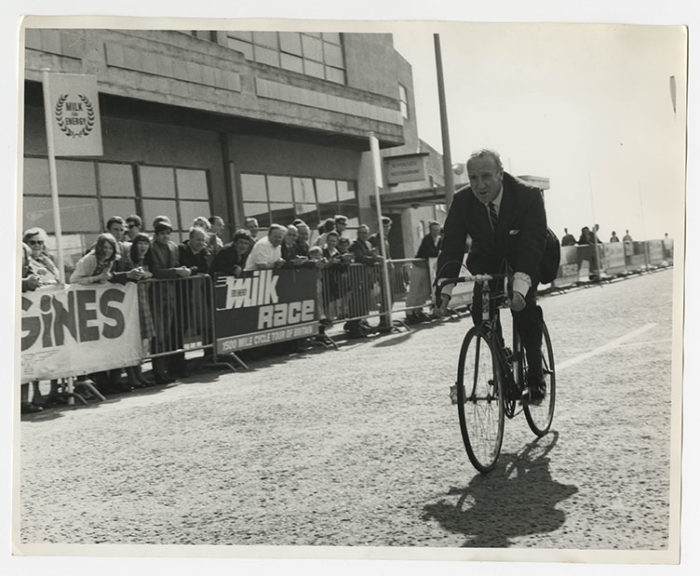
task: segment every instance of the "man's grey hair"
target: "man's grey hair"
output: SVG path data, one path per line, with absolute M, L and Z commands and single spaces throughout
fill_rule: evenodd
M 275 223 L 271 224 L 268 230 L 268 236 L 272 231 L 277 230 L 281 231 L 285 235 L 287 228 L 279 224 L 273 224 Z
M 192 226 L 189 230 L 189 235 L 190 239 L 194 237 L 196 234 L 201 233 L 206 239 L 209 235 L 209 234 L 207 230 L 200 226 Z
M 501 172 L 503 171 L 503 167 L 500 156 L 496 151 L 488 149 L 481 149 L 471 154 L 467 162 L 467 167 L 471 160 L 476 159 L 492 158 L 494 161 L 499 171 Z

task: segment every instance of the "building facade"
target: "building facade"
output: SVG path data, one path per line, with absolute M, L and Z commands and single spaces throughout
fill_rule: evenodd
M 27 29 L 25 43 L 23 214 L 23 229 L 39 225 L 51 233 L 53 229 L 41 80 L 42 71 L 94 74 L 97 79 L 102 120 L 103 157 L 57 158 L 57 175 L 67 263 L 74 262 L 93 241 L 111 215 L 141 214 L 148 229 L 155 215 L 167 215 L 182 238 L 196 216 L 220 215 L 228 224 L 227 237 L 249 216 L 257 217 L 262 227 L 303 218 L 311 227 L 339 213 L 349 217 L 351 229 L 364 222 L 376 230 L 373 172 L 367 136 L 375 134 L 385 155 L 419 151 L 422 145 L 417 135 L 410 65 L 394 50 L 391 35 L 350 33 Z M 403 255 L 403 235 L 392 233 L 398 256 Z

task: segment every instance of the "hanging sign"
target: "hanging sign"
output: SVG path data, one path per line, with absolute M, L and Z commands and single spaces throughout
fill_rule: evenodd
M 102 156 L 103 150 L 97 83 L 95 75 L 69 74 L 48 74 L 49 111 L 51 117 L 55 156 Z

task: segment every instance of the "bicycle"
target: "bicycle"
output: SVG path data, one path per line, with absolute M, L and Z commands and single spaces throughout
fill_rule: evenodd
M 481 473 L 487 473 L 495 467 L 502 446 L 505 418 L 511 419 L 520 413 L 519 406 L 524 413 L 529 426 L 538 438 L 549 432 L 552 423 L 555 403 L 556 379 L 553 350 L 546 324 L 542 321 L 543 344 L 542 349 L 543 373 L 546 387 L 543 401 L 537 403 L 531 402 L 527 385 L 527 359 L 515 326 L 512 331 L 512 349 L 507 348 L 503 339 L 499 309 L 509 307 L 508 288 L 511 278 L 507 273 L 447 279 L 441 282 L 441 286 L 451 282 L 473 280 L 481 284 L 481 290 L 475 291 L 475 307 L 482 310 L 482 321 L 468 331 L 464 338 L 459 355 L 457 381 L 451 392 L 456 388 L 456 399 L 462 436 L 469 459 L 474 467 Z M 490 285 L 503 278 L 503 289 L 491 291 Z

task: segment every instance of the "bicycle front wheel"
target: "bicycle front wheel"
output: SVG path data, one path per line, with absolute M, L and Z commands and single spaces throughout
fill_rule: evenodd
M 457 402 L 461 432 L 469 460 L 478 471 L 485 473 L 493 469 L 500 453 L 503 437 L 505 416 L 504 411 L 502 383 L 499 372 L 496 357 L 487 333 L 482 328 L 474 327 L 465 336 L 460 353 L 458 368 L 457 389 Z
M 544 436 L 550 428 L 553 418 L 555 402 L 556 384 L 556 379 L 554 357 L 553 350 L 550 338 L 546 325 L 543 322 L 542 327 L 543 332 L 542 353 L 543 373 L 545 385 L 545 396 L 541 403 L 537 404 L 532 404 L 528 402 L 524 403 L 523 410 L 529 426 L 534 433 L 539 437 Z M 524 382 L 527 382 L 527 364 L 525 355 L 523 350 L 522 359 L 522 363 L 524 374 Z

